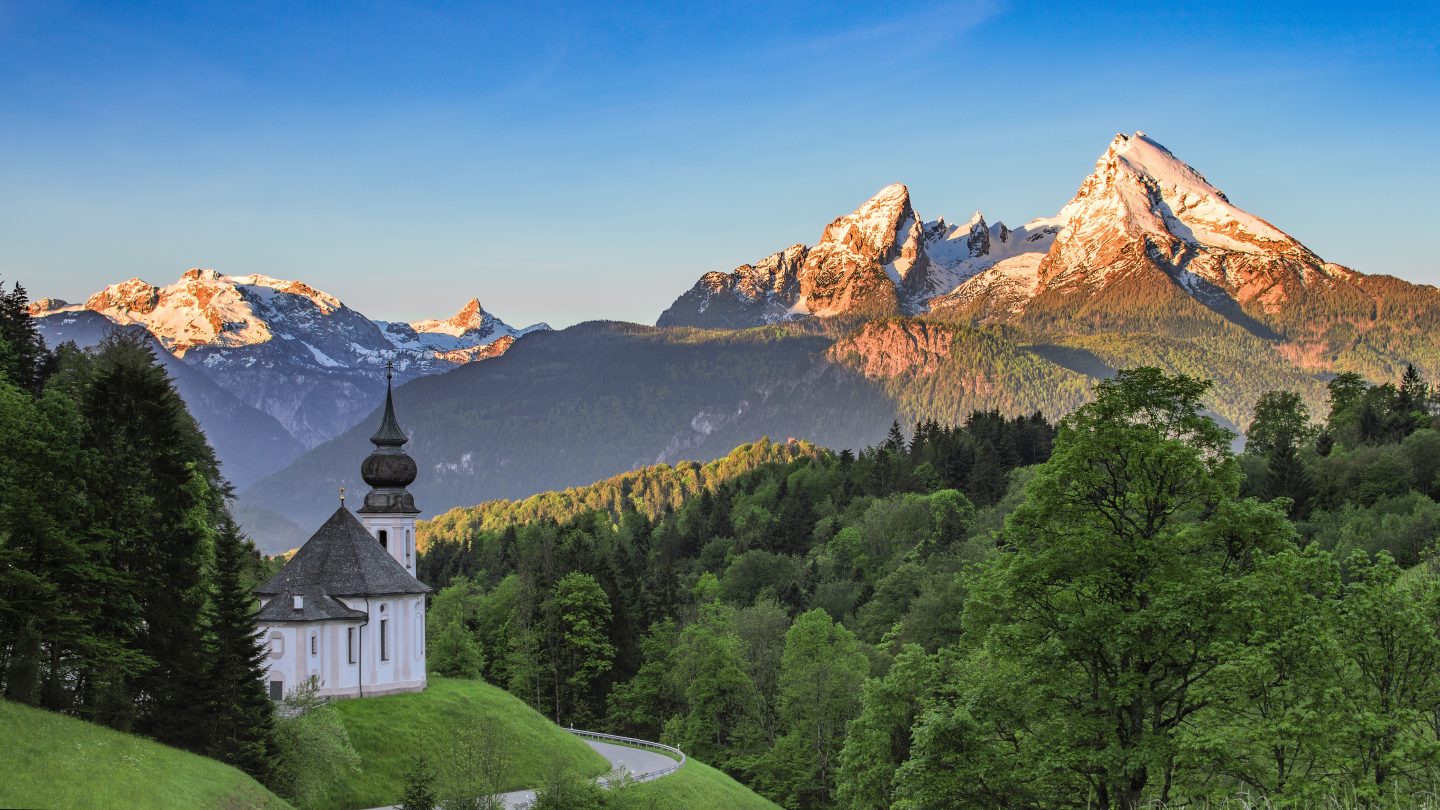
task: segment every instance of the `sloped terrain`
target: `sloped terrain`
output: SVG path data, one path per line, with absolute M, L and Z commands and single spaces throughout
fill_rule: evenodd
M 105 808 L 173 808 L 180 810 L 203 807 L 222 807 L 237 810 L 278 810 L 291 806 L 242 772 L 223 763 L 69 717 L 0 700 L 0 733 L 6 742 L 0 750 L 0 807 Z

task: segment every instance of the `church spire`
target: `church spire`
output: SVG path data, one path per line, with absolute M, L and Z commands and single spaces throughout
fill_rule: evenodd
M 387 389 L 384 414 L 380 426 L 370 440 L 378 447 L 400 447 L 408 442 L 408 438 L 398 424 L 395 414 L 393 402 L 393 365 L 392 361 L 387 361 L 386 368 Z

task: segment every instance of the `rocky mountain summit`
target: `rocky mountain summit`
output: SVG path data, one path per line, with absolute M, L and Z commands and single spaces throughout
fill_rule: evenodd
M 925 223 L 913 208 L 908 187 L 897 183 L 883 188 L 854 211 L 828 224 L 813 248 L 799 243 L 753 264 L 742 265 L 729 273 L 708 272 L 659 317 L 657 325 L 715 328 L 742 328 L 804 317 L 916 315 L 928 311 L 930 299 L 954 290 L 960 283 L 1000 261 L 1016 256 L 1045 253 L 1059 229 L 1058 219 L 1035 220 L 1013 230 L 1000 221 L 990 226 L 979 211 L 963 224 L 952 225 L 942 218 Z
M 52 299 L 37 300 L 30 309 L 42 332 L 54 343 L 82 312 L 96 314 L 115 326 L 145 329 L 165 351 L 203 373 L 243 403 L 274 418 L 302 447 L 311 447 L 344 431 L 378 403 L 388 362 L 402 381 L 446 371 L 473 360 L 496 356 L 525 334 L 550 328 L 542 323 L 517 330 L 487 311 L 473 298 L 452 318 L 403 323 L 370 320 L 335 297 L 301 282 L 260 275 L 228 276 L 211 269 L 192 268 L 171 285 L 158 286 L 136 278 L 108 286 L 77 306 Z
M 1231 351 L 1241 344 L 1301 374 L 1354 370 L 1385 380 L 1409 362 L 1433 373 L 1440 371 L 1440 351 L 1431 325 L 1440 325 L 1440 290 L 1387 276 L 1367 275 L 1324 259 L 1273 224 L 1238 207 L 1217 186 L 1144 132 L 1115 135 L 1071 200 L 1057 214 L 1011 229 L 977 214 L 960 226 L 941 219 L 921 224 L 905 185 L 889 185 L 853 212 L 827 225 L 815 246 L 795 245 L 755 265 L 744 265 L 728 274 L 708 273 L 659 317 L 659 324 L 733 329 L 810 317 L 903 315 L 1012 330 L 1006 339 L 1040 347 L 1087 373 L 1184 352 L 1194 371 L 1196 340 L 1219 340 Z M 930 367 L 933 357 L 894 357 L 891 343 L 884 356 L 861 358 L 856 368 Z M 1109 337 L 1083 349 L 1075 346 L 1085 335 Z

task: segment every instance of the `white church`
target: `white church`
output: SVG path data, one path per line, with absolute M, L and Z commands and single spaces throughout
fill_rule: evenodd
M 262 602 L 257 618 L 258 631 L 268 650 L 267 680 L 270 698 L 278 700 L 312 677 L 324 697 L 366 697 L 420 690 L 426 688 L 425 631 L 425 596 L 431 589 L 416 579 L 415 521 L 419 512 L 407 488 L 417 477 L 417 463 L 401 449 L 408 442 L 395 417 L 389 372 L 387 368 L 387 395 L 382 423 L 370 441 L 376 446 L 361 466 L 362 478 L 371 488 L 357 517 L 341 502 L 340 507 L 272 578 L 254 591 Z

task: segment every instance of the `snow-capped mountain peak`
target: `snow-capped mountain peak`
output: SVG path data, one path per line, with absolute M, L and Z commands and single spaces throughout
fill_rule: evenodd
M 1082 227 L 1115 227 L 1134 237 L 1148 233 L 1216 249 L 1253 253 L 1279 251 L 1310 253 L 1303 246 L 1271 224 L 1233 205 L 1224 193 L 1162 145 L 1139 131 L 1130 136 L 1118 133 L 1070 203 L 1061 211 L 1061 217 Z
M 230 276 L 208 268 L 189 268 L 172 285 L 156 286 L 136 277 L 107 287 L 76 306 L 52 299 L 38 300 L 31 308 L 34 317 L 62 319 L 81 310 L 93 311 L 118 326 L 140 326 L 186 364 L 199 367 L 243 401 L 276 417 L 286 429 L 308 446 L 349 426 L 346 420 L 369 408 L 390 361 L 402 379 L 445 371 L 463 363 L 503 353 L 515 339 L 531 331 L 549 329 L 542 323 L 517 331 L 486 311 L 473 298 L 451 319 L 406 324 L 370 320 L 335 297 L 305 283 L 258 274 Z M 312 396 L 315 387 L 329 391 L 324 397 Z
M 410 326 L 418 332 L 440 333 L 458 337 L 468 332 L 481 329 L 485 325 L 486 319 L 491 317 L 482 307 L 478 298 L 471 298 L 453 317 L 443 320 L 424 320 L 411 322 Z

